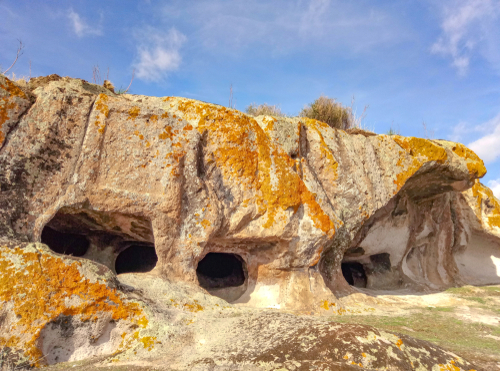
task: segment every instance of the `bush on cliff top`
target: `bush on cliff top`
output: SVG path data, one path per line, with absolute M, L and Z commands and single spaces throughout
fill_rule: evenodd
M 300 117 L 305 117 L 324 122 L 333 128 L 346 130 L 352 128 L 355 123 L 354 116 L 350 107 L 342 107 L 342 104 L 333 99 L 322 95 L 311 104 L 303 108 L 299 114 Z
M 324 122 L 333 128 L 337 128 L 345 130 L 349 129 L 357 125 L 351 108 L 342 106 L 342 104 L 333 99 L 322 95 L 312 103 L 303 108 L 299 114 L 300 117 L 305 117 Z M 246 113 L 251 116 L 268 115 L 280 117 L 286 116 L 277 105 L 270 105 L 265 103 L 258 105 L 252 102 L 246 109 Z

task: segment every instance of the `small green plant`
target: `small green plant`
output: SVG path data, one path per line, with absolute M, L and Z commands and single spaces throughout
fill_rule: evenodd
M 298 116 L 319 120 L 334 128 L 346 130 L 352 128 L 354 125 L 354 116 L 350 107 L 345 107 L 334 99 L 322 95 L 312 103 L 302 109 Z
M 246 113 L 249 115 L 254 116 L 265 115 L 276 116 L 280 117 L 285 116 L 281 111 L 281 109 L 276 105 L 269 105 L 265 103 L 263 104 L 257 105 L 253 103 L 246 108 Z
M 474 301 L 481 304 L 486 304 L 486 300 L 482 298 L 478 297 L 465 297 L 466 300 Z

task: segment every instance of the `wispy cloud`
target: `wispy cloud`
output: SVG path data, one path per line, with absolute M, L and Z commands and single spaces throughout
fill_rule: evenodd
M 190 3 L 182 2 L 182 12 L 180 6 L 169 5 L 164 7 L 165 20 L 176 21 L 182 19 L 195 26 L 197 31 L 193 37 L 203 47 L 217 53 L 238 55 L 245 49 L 273 55 L 281 55 L 312 47 L 319 47 L 326 51 L 340 48 L 345 53 L 358 53 L 369 52 L 378 47 L 400 41 L 406 36 L 404 26 L 399 18 L 367 1 L 362 1 L 362 5 L 354 5 L 338 0 L 277 0 L 272 2 L 260 0 L 251 1 L 249 6 L 248 0 L 231 0 L 231 6 L 227 7 L 227 1 L 219 0 L 209 0 Z
M 444 0 L 442 10 L 443 14 L 441 26 L 442 32 L 436 42 L 431 46 L 431 53 L 439 54 L 452 59 L 452 65 L 457 71 L 460 76 L 466 75 L 469 69 L 470 61 L 474 51 L 478 51 L 493 63 L 497 60 L 499 54 L 500 48 L 496 31 L 500 30 L 498 25 L 500 14 L 500 0 Z
M 68 13 L 68 17 L 70 20 L 74 31 L 78 37 L 91 36 L 95 36 L 102 35 L 101 26 L 93 27 L 86 23 L 84 19 L 77 13 L 71 8 Z M 101 20 L 102 22 L 102 15 Z
M 134 64 L 136 71 L 136 76 L 141 79 L 148 81 L 156 81 L 165 79 L 169 73 L 178 69 L 182 60 L 180 49 L 187 37 L 173 27 L 167 33 L 151 27 L 148 27 L 135 33 L 135 37 L 138 41 L 137 50 L 137 60 Z
M 495 196 L 499 199 L 500 199 L 500 178 L 497 178 L 499 179 L 489 181 L 488 183 L 488 187 L 492 190 Z
M 486 133 L 482 137 L 474 141 L 468 145 L 476 154 L 486 162 L 493 162 L 500 157 L 500 113 L 496 117 L 481 125 L 476 128 L 475 131 L 480 131 Z

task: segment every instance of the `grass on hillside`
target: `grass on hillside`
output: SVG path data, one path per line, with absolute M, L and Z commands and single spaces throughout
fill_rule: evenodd
M 420 307 L 411 309 L 407 315 L 394 316 L 372 315 L 346 315 L 331 317 L 332 321 L 343 323 L 352 323 L 370 325 L 388 331 L 405 334 L 418 339 L 429 341 L 462 356 L 481 360 L 493 358 L 500 362 L 500 351 L 499 340 L 493 337 L 500 337 L 500 325 L 491 325 L 477 322 L 462 320 L 455 315 L 456 307 Z M 490 312 L 493 316 L 500 314 L 500 310 L 497 306 L 497 299 L 500 295 L 500 287 L 481 287 L 465 286 L 458 288 L 452 288 L 445 291 L 458 297 L 469 301 L 468 307 L 472 309 L 477 308 Z
M 456 318 L 450 313 L 453 312 L 453 308 L 433 308 L 431 309 L 425 309 L 419 313 L 405 316 L 397 316 L 393 317 L 389 316 L 358 315 L 354 316 L 344 315 L 331 318 L 332 321 L 343 323 L 352 323 L 369 325 L 389 331 L 408 335 L 422 340 L 426 340 L 460 354 L 475 352 L 491 355 L 500 356 L 500 349 L 498 340 L 490 338 L 486 335 L 500 336 L 500 327 L 478 323 L 463 321 Z

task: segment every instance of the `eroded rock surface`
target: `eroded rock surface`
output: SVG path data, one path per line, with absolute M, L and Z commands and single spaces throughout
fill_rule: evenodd
M 32 80 L 25 92 L 0 75 L 0 237 L 17 248 L 2 248 L 2 308 L 8 319 L 0 322 L 9 335 L 0 338 L 3 343 L 23 349 L 32 361 L 43 354 L 47 362 L 82 359 L 80 355 L 117 353 L 122 345 L 142 342 L 146 351 L 178 334 L 180 323 L 172 332 L 158 323 L 176 318 L 164 313 L 166 304 L 157 295 L 147 300 L 136 291 L 147 290 L 143 280 L 130 279 L 130 293 L 119 288 L 114 274 L 124 281 L 140 272 L 155 278 L 155 285 L 187 285 L 214 306 L 230 302 L 237 306 L 294 310 L 308 313 L 323 310 L 333 314 L 342 312 L 342 297 L 361 287 L 376 290 L 411 288 L 422 291 L 466 284 L 500 284 L 500 205 L 489 189 L 478 183 L 486 171 L 482 161 L 471 151 L 459 143 L 397 136 L 349 134 L 315 120 L 299 118 L 250 117 L 236 110 L 184 98 L 117 95 L 107 89 L 79 80 L 54 75 Z M 113 299 L 97 311 L 95 304 L 80 308 L 81 294 L 65 293 L 61 270 L 79 271 L 78 282 L 100 282 L 99 294 L 91 290 L 83 295 L 94 304 L 103 295 Z M 11 282 L 27 272 L 36 277 L 33 287 L 43 286 L 41 269 L 50 262 L 47 296 L 38 304 L 15 294 Z M 379 370 L 391 358 L 345 359 L 331 349 L 324 353 L 327 362 L 356 363 Z M 36 308 L 36 330 L 11 314 L 26 301 Z M 56 338 L 79 339 L 86 332 L 101 340 L 73 340 L 73 349 L 55 354 Z M 434 347 L 437 356 L 418 361 L 428 369 L 453 360 L 447 353 Z M 394 356 L 393 369 L 406 369 L 416 354 Z M 361 349 L 362 333 L 385 334 L 358 328 L 349 343 Z M 59 310 L 52 304 L 53 292 L 60 292 L 64 306 Z M 305 354 L 301 359 L 310 367 L 324 362 Z M 341 327 L 329 326 L 324 342 L 341 332 Z M 25 245 L 29 242 L 45 242 L 53 252 L 41 251 L 41 245 Z M 183 308 L 202 304 L 173 301 Z M 118 316 L 114 307 L 132 305 Z M 145 340 L 141 330 L 157 332 Z M 160 306 L 153 319 L 145 313 Z M 17 289 L 22 291 L 27 281 L 19 281 Z M 185 330 L 188 338 L 199 332 Z

